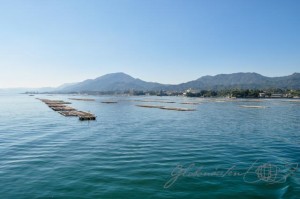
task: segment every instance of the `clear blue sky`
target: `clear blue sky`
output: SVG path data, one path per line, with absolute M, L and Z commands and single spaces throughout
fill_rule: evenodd
M 213 75 L 221 73 L 246 72 L 257 72 L 267 76 L 280 76 L 299 72 L 300 64 L 300 0 L 294 0 L 156 0 L 53 0 L 38 0 L 34 1 L 24 0 L 0 0 L 0 87 L 32 87 L 57 86 L 63 83 L 76 82 L 114 72 L 123 72 L 147 81 L 154 81 L 164 83 L 178 83 L 196 79 L 204 75 Z

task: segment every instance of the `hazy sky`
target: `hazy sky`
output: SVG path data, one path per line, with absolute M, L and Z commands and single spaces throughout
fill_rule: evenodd
M 0 0 L 0 87 L 32 87 L 55 86 L 70 82 L 76 82 L 114 72 L 123 72 L 147 81 L 155 81 L 163 83 L 178 83 L 192 80 L 204 75 L 213 75 L 221 73 L 246 72 L 257 72 L 267 76 L 280 76 L 299 72 L 300 64 L 300 0 L 200 0 L 102 0 L 38 0 L 34 1 L 24 0 Z

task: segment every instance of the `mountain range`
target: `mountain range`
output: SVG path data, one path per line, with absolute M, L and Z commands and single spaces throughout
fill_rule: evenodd
M 39 88 L 22 88 L 4 89 L 0 89 L 0 93 L 11 93 L 34 92 L 41 92 L 39 93 L 48 92 L 59 93 L 80 92 L 97 91 L 101 92 L 112 91 L 126 91 L 130 90 L 147 91 L 157 91 L 161 90 L 172 91 L 183 91 L 190 88 L 197 90 L 212 90 L 235 89 L 272 89 L 270 88 L 289 89 L 300 90 L 300 73 L 294 73 L 288 76 L 276 77 L 268 77 L 255 73 L 243 73 L 221 74 L 213 76 L 204 76 L 192 81 L 175 85 L 169 84 L 162 84 L 154 82 L 148 82 L 131 76 L 121 72 L 103 75 L 95 79 L 89 79 L 81 82 L 64 84 L 55 88 L 51 87 Z
M 271 88 L 290 89 L 300 89 L 300 73 L 295 73 L 291 75 L 287 76 L 277 77 L 268 77 L 261 75 L 257 73 L 244 73 L 222 74 L 217 75 L 213 76 L 204 76 L 198 79 L 184 83 L 178 84 L 177 85 L 163 84 L 152 82 L 147 82 L 140 79 L 131 77 L 131 76 L 124 73 L 118 72 L 120 73 L 113 73 L 101 76 L 95 79 L 89 79 L 81 82 L 70 84 L 66 84 L 59 87 L 54 90 L 57 92 L 71 92 L 94 91 L 114 91 L 137 90 L 141 90 L 145 91 L 150 90 L 163 90 L 182 91 L 191 88 L 199 90 L 211 90 L 234 89 L 234 88 L 241 89 L 267 89 Z

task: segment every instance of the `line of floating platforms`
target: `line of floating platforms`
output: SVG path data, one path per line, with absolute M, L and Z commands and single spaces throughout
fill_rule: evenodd
M 176 107 L 166 107 L 162 106 L 150 105 L 135 105 L 139 107 L 150 108 L 156 108 L 166 110 L 182 111 L 195 111 L 195 109 L 184 108 Z
M 83 121 L 86 120 L 96 120 L 96 116 L 90 113 L 82 111 L 79 111 L 74 108 L 67 105 L 65 104 L 71 104 L 70 102 L 66 102 L 62 100 L 56 100 L 42 99 L 38 99 L 48 105 L 48 107 L 64 116 L 68 117 L 72 116 L 79 117 L 79 120 Z
M 84 101 L 95 101 L 95 99 L 87 98 L 67 98 L 71 100 Z

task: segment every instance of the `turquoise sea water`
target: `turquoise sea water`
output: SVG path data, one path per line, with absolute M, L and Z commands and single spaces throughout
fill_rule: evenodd
M 75 96 L 60 95 L 49 96 L 45 95 L 30 96 L 18 94 L 0 94 L 0 198 L 8 199 L 37 198 L 138 198 L 248 198 L 300 198 L 300 170 L 298 166 L 300 162 L 300 102 L 280 99 L 259 101 L 241 100 L 204 99 L 176 97 L 142 97 L 88 96 L 97 100 L 92 102 L 67 100 Z M 97 121 L 81 122 L 76 118 L 63 117 L 49 108 L 35 97 L 54 99 L 60 99 L 72 102 L 71 106 L 80 110 L 89 111 L 97 115 Z M 137 107 L 136 104 L 145 104 L 193 108 L 197 111 L 185 112 Z M 254 105 L 269 107 L 264 109 L 243 108 L 239 105 Z M 151 101 L 173 101 L 177 103 L 148 102 L 133 101 L 137 99 Z M 118 104 L 102 104 L 106 100 L 117 100 Z M 201 104 L 180 104 L 183 102 L 198 102 Z

